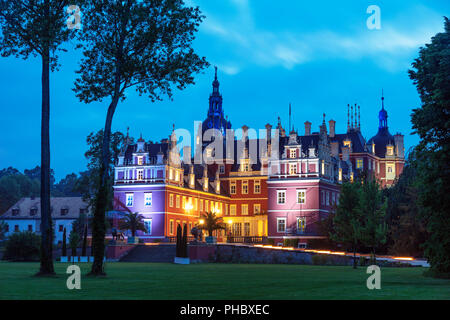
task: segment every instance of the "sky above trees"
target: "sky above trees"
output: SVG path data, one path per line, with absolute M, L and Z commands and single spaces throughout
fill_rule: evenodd
M 257 129 L 269 122 L 275 125 L 279 115 L 284 126 L 288 125 L 288 105 L 292 103 L 293 125 L 303 134 L 303 122 L 310 120 L 316 132 L 322 120 L 322 114 L 337 121 L 337 131 L 342 132 L 347 128 L 347 103 L 361 105 L 361 122 L 363 135 L 368 139 L 376 134 L 378 125 L 377 115 L 381 105 L 381 89 L 384 88 L 386 108 L 389 114 L 390 133 L 403 132 L 407 149 L 418 142 L 417 136 L 411 136 L 410 114 L 412 109 L 420 105 L 420 100 L 407 72 L 420 47 L 429 42 L 433 35 L 443 30 L 443 15 L 450 13 L 449 1 L 350 1 L 340 2 L 332 1 L 306 2 L 302 1 L 234 0 L 223 1 L 191 0 L 187 4 L 199 5 L 206 18 L 200 28 L 195 44 L 198 53 L 205 56 L 212 66 L 196 79 L 197 84 L 175 94 L 173 100 L 153 103 L 144 96 L 140 97 L 131 89 L 127 95 L 127 100 L 118 107 L 112 128 L 125 132 L 128 126 L 132 136 L 138 137 L 141 133 L 145 139 L 157 141 L 168 136 L 173 125 L 194 131 L 193 121 L 205 120 L 214 72 L 213 66 L 217 64 L 224 109 L 235 128 L 245 125 Z M 2 120 L 0 146 L 0 168 L 12 166 L 22 170 L 40 164 L 40 85 L 41 65 L 38 59 L 0 58 L 0 91 L 2 98 L 0 105 Z M 78 101 L 72 91 L 75 74 L 81 55 L 68 44 L 69 51 L 61 56 L 61 70 L 51 75 L 51 149 L 52 167 L 58 180 L 68 173 L 83 171 L 85 167 L 86 135 L 103 127 L 108 101 L 86 105 Z M 369 30 L 365 23 L 369 15 L 365 9 L 373 3 L 381 8 L 381 30 Z

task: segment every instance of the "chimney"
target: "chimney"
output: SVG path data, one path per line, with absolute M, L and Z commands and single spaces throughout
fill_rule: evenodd
M 163 159 L 164 155 L 160 146 L 160 150 L 157 155 L 157 163 L 158 165 L 163 164 Z
M 307 121 L 304 123 L 305 127 L 305 136 L 307 136 L 311 135 L 311 122 Z
M 203 189 L 206 193 L 209 189 L 209 185 L 208 172 L 207 165 L 204 166 L 203 175 Z
M 192 189 L 194 189 L 195 185 L 195 180 L 194 167 L 191 163 L 190 165 L 189 172 L 189 187 Z
M 335 136 L 335 127 L 336 121 L 332 120 L 329 120 L 329 128 L 330 132 L 329 134 L 330 138 L 334 138 Z
M 191 164 L 191 160 L 192 156 L 191 146 L 184 146 L 183 149 L 183 162 L 186 164 Z
M 214 185 L 215 183 L 215 192 L 218 194 L 220 194 L 220 183 L 219 172 L 219 168 L 217 168 L 215 178 Z
M 335 141 L 336 142 L 331 142 L 331 155 L 336 158 L 340 157 L 339 156 L 339 142 Z
M 140 137 L 137 142 L 137 152 L 144 152 L 144 149 L 145 141 L 142 137 L 142 133 L 140 136 Z
M 244 141 L 245 142 L 248 137 L 248 131 L 249 127 L 245 125 L 243 125 L 242 128 L 242 141 Z
M 349 161 L 350 149 L 348 146 L 343 146 L 342 149 L 342 160 L 347 162 Z
M 404 158 L 404 137 L 402 134 L 398 133 L 395 135 L 394 136 L 395 147 L 396 155 L 397 157 Z

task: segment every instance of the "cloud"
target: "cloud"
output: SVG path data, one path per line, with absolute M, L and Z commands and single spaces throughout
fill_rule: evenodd
M 367 58 L 371 59 L 381 67 L 391 71 L 402 69 L 410 63 L 404 63 L 418 48 L 426 43 L 438 30 L 442 23 L 441 19 L 434 19 L 440 15 L 428 9 L 425 16 L 432 17 L 433 24 L 421 20 L 412 25 L 407 25 L 394 21 L 383 21 L 382 30 L 369 30 L 364 28 L 351 32 L 324 29 L 320 30 L 295 30 L 273 31 L 265 30 L 263 26 L 259 28 L 255 26 L 251 8 L 247 0 L 229 0 L 234 10 L 231 19 L 224 14 L 219 15 L 215 13 L 203 11 L 207 18 L 200 28 L 200 32 L 213 37 L 218 41 L 226 42 L 227 52 L 227 59 L 234 58 L 234 66 L 225 71 L 229 74 L 237 74 L 240 69 L 237 65 L 255 64 L 266 67 L 280 66 L 287 69 L 312 61 L 323 60 L 333 58 L 352 60 Z M 413 17 L 415 11 L 420 9 L 423 13 L 425 8 L 413 8 L 409 14 Z

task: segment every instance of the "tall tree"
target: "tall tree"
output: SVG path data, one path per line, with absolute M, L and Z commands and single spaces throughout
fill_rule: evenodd
M 333 218 L 333 230 L 330 236 L 332 240 L 345 245 L 353 251 L 354 257 L 353 267 L 357 268 L 356 257 L 356 250 L 361 243 L 362 225 L 362 221 L 361 210 L 359 210 L 360 187 L 361 187 L 359 180 L 354 182 L 355 183 L 346 182 L 342 184 L 341 191 L 337 208 Z
M 54 274 L 54 269 L 52 255 L 50 196 L 50 146 L 49 131 L 50 109 L 50 72 L 58 68 L 58 51 L 62 50 L 62 44 L 69 40 L 73 33 L 67 26 L 66 22 L 68 18 L 66 8 L 72 0 L 23 0 L 19 1 L 5 0 L 0 0 L 0 55 L 5 56 L 14 56 L 26 59 L 32 56 L 39 56 L 42 63 L 42 76 L 41 80 L 42 90 L 41 150 L 41 165 L 42 169 L 41 176 L 41 249 L 40 270 L 37 275 L 45 275 Z
M 423 245 L 426 241 L 428 237 L 423 219 L 419 213 L 418 198 L 420 187 L 416 185 L 417 173 L 415 151 L 409 153 L 409 155 L 401 175 L 398 180 L 391 188 L 387 188 L 383 190 L 386 194 L 388 200 L 387 213 L 387 222 L 389 226 L 388 239 L 387 245 L 391 254 L 406 256 L 423 257 Z
M 430 236 L 426 243 L 425 254 L 431 266 L 432 273 L 436 275 L 443 274 L 450 275 L 450 119 L 450 81 L 449 77 L 450 71 L 450 20 L 444 16 L 444 32 L 438 33 L 432 38 L 430 43 L 420 49 L 419 56 L 412 64 L 412 69 L 408 71 L 410 77 L 417 89 L 422 102 L 421 107 L 414 109 L 411 118 L 414 131 L 420 138 L 420 142 L 416 149 L 418 166 L 419 203 L 421 214 L 427 222 L 427 226 Z
M 95 199 L 93 235 L 94 257 L 91 274 L 95 275 L 104 274 L 103 264 L 105 228 L 104 221 L 109 177 L 111 129 L 113 119 L 118 103 L 126 98 L 125 91 L 133 86 L 140 95 L 145 94 L 153 101 L 161 100 L 163 96 L 172 96 L 173 85 L 181 89 L 194 82 L 193 74 L 198 72 L 208 65 L 205 58 L 201 58 L 194 52 L 192 45 L 197 29 L 203 18 L 199 9 L 186 6 L 182 0 L 147 0 L 105 1 L 91 0 L 86 2 L 83 12 L 83 31 L 80 35 L 84 57 L 77 72 L 80 76 L 76 81 L 74 90 L 81 101 L 86 103 L 110 99 L 106 117 L 102 147 L 102 152 L 98 191 Z
M 38 180 L 29 178 L 25 175 L 19 172 L 18 173 L 8 174 L 0 177 L 0 214 L 2 214 L 12 206 L 19 200 L 24 197 L 38 197 L 40 190 L 40 184 Z
M 89 203 L 90 207 L 94 207 L 95 196 L 98 186 L 98 181 L 102 160 L 102 154 L 103 130 L 100 130 L 95 133 L 93 132 L 88 135 L 86 141 L 89 149 L 85 153 L 85 158 L 88 160 L 87 171 L 81 172 L 74 188 L 76 192 L 82 194 L 83 200 Z M 112 164 L 116 162 L 119 154 L 123 147 L 125 142 L 125 136 L 121 132 L 117 131 L 111 134 L 110 151 L 110 164 Z M 106 210 L 110 210 L 111 208 L 113 193 L 111 188 L 113 181 L 112 182 L 113 176 L 112 177 L 113 167 L 110 165 L 108 174 L 109 178 L 108 186 L 110 186 L 107 190 L 108 193 L 107 198 L 107 206 Z M 133 143 L 133 138 L 128 138 L 128 143 Z
M 375 179 L 370 178 L 366 178 L 360 187 L 358 207 L 359 215 L 361 218 L 362 223 L 361 228 L 361 242 L 367 247 L 372 248 L 372 253 L 373 263 L 375 263 L 375 252 L 378 247 L 386 242 L 388 228 L 386 222 L 386 211 L 387 203 L 383 196 L 379 185 Z

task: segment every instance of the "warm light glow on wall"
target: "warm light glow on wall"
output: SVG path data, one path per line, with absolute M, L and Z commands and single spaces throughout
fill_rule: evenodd
M 204 220 L 202 218 L 199 222 L 200 224 L 204 224 Z

